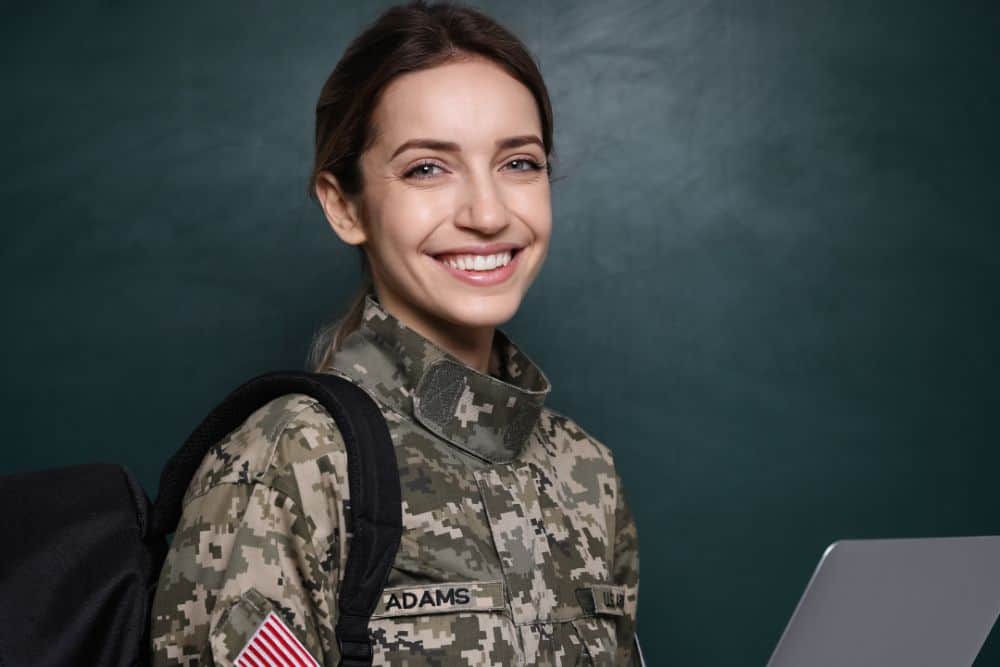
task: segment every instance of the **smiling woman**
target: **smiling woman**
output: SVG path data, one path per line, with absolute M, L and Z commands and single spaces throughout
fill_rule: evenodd
M 456 5 L 415 2 L 391 8 L 352 42 L 322 89 L 316 112 L 316 157 L 309 187 L 336 236 L 362 253 L 363 283 L 348 313 L 316 336 L 311 353 L 313 370 L 345 378 L 370 394 L 384 415 L 395 448 L 402 496 L 403 536 L 369 626 L 371 650 L 366 660 L 348 660 L 334 631 L 351 535 L 346 446 L 335 421 L 309 396 L 291 393 L 261 408 L 210 451 L 188 489 L 183 514 L 155 594 L 152 635 L 154 664 L 628 665 L 640 660 L 635 630 L 638 589 L 637 531 L 610 450 L 569 418 L 543 405 L 552 387 L 543 371 L 498 327 L 513 317 L 545 262 L 551 234 L 552 111 L 544 82 L 531 55 L 514 35 L 480 12 Z
M 542 121 L 532 91 L 490 58 L 456 50 L 442 64 L 396 76 L 382 92 L 372 114 L 373 137 L 359 164 L 364 194 L 353 194 L 328 170 L 321 170 L 316 179 L 316 194 L 334 231 L 347 243 L 363 247 L 380 302 L 418 332 L 480 371 L 486 371 L 494 327 L 510 319 L 543 265 L 551 230 L 551 201 Z M 512 250 L 511 262 L 498 269 L 497 252 Z

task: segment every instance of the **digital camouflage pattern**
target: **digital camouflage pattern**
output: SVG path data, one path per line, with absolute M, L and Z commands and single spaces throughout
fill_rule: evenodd
M 361 326 L 349 335 L 327 370 L 359 384 L 381 405 L 395 446 L 403 497 L 403 536 L 390 576 L 371 624 L 375 665 L 631 665 L 639 570 L 637 532 L 609 450 L 567 417 L 543 406 L 551 387 L 544 373 L 497 328 L 490 376 L 475 371 L 397 320 L 369 293 Z M 332 667 L 340 660 L 334 637 L 337 587 L 350 543 L 345 447 L 335 423 L 314 399 L 296 393 L 268 403 L 210 451 L 186 494 L 184 512 L 159 581 L 153 608 L 152 643 L 155 665 L 229 665 L 270 610 L 279 615 L 320 663 Z

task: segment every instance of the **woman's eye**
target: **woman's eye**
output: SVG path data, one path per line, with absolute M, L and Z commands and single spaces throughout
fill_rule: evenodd
M 435 163 L 425 162 L 426 163 L 421 163 L 408 170 L 404 175 L 405 177 L 410 178 L 424 179 L 436 175 L 431 170 L 435 168 L 440 169 L 442 168 Z
M 541 170 L 542 166 L 537 162 L 533 160 L 525 158 L 516 158 L 507 163 L 509 165 L 517 165 L 512 169 L 515 171 L 536 171 Z

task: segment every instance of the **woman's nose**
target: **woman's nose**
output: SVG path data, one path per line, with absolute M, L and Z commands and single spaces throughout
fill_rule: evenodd
M 491 235 L 498 232 L 508 225 L 508 213 L 501 193 L 497 185 L 489 175 L 481 175 L 469 179 L 465 204 L 461 209 L 456 217 L 456 224 L 463 227 L 474 229 L 486 235 Z

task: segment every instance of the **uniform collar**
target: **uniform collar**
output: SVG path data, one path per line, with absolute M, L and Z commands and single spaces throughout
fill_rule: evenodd
M 372 292 L 366 295 L 360 326 L 344 338 L 329 367 L 361 385 L 399 413 L 409 416 L 446 441 L 491 463 L 506 463 L 517 457 L 534 427 L 551 386 L 546 376 L 499 328 L 495 329 L 493 344 L 499 355 L 500 367 L 497 377 L 479 372 L 404 324 L 382 307 Z

